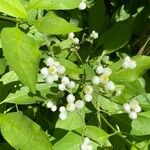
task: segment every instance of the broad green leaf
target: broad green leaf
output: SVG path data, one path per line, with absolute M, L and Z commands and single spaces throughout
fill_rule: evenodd
M 68 116 L 66 120 L 63 120 L 59 119 L 56 124 L 55 128 L 59 128 L 67 130 L 74 130 L 83 126 L 83 121 L 85 113 L 83 111 L 81 112 L 76 111 L 74 112 L 70 112 L 69 111 Z
M 136 68 L 131 70 L 132 69 L 121 69 L 118 71 L 117 71 L 111 75 L 110 79 L 117 82 L 123 82 L 121 81 L 130 82 L 136 80 L 144 74 L 146 70 L 148 70 L 150 67 L 150 57 L 148 56 L 135 56 L 133 59 L 136 61 L 137 65 L 137 67 Z M 121 67 L 122 62 L 121 60 L 118 64 L 118 68 L 119 66 Z
M 82 0 L 41 0 L 43 1 L 39 0 L 30 0 L 29 7 L 33 9 L 42 9 L 46 10 L 44 9 L 49 10 L 64 10 L 73 9 L 78 7 L 81 1 Z
M 24 33 L 17 28 L 16 27 L 14 28 L 6 28 L 2 30 L 1 35 L 2 45 L 4 54 L 9 64 L 16 73 L 20 79 L 23 84 L 27 85 L 32 92 L 35 92 L 36 85 L 37 79 L 38 65 L 39 63 L 40 53 L 38 49 L 38 47 L 35 42 L 31 37 L 29 37 Z M 10 35 L 14 35 L 11 37 L 10 39 Z
M 108 50 L 108 54 L 110 52 L 112 52 L 124 46 L 130 39 L 130 37 L 132 33 L 132 19 L 127 19 L 127 20 L 119 22 L 118 22 L 111 28 L 102 35 L 99 40 L 99 45 L 102 45 L 104 49 L 104 50 Z
M 22 4 L 21 4 L 19 0 L 0 0 L 0 12 L 2 12 L 9 15 L 17 18 L 21 18 L 25 19 L 27 16 L 26 11 Z
M 141 136 L 146 135 L 150 135 L 150 127 L 149 129 L 150 121 L 150 111 L 148 111 L 144 112 L 138 113 L 138 115 L 137 119 L 133 120 L 132 124 L 132 128 L 131 133 L 132 135 Z
M 94 106 L 94 107 L 98 108 L 96 107 L 100 107 L 104 110 L 109 112 L 110 114 L 114 114 L 120 112 L 121 109 L 119 105 L 111 100 L 111 99 L 103 97 L 102 95 L 95 93 L 94 93 L 93 97 L 93 101 L 92 102 Z
M 123 104 L 127 102 L 134 97 L 141 94 L 145 94 L 145 90 L 144 89 L 139 81 L 140 80 L 134 80 L 136 81 L 128 82 L 122 82 L 119 84 L 123 84 L 124 88 L 123 87 L 121 95 L 113 97 L 113 101 L 114 99 L 115 101 Z
M 41 129 L 40 126 L 35 123 L 27 117 L 21 113 L 17 112 L 13 112 L 15 113 L 9 113 L 2 116 L 1 120 L 1 124 L 0 129 L 1 127 L 1 132 L 6 141 L 12 146 L 16 149 L 25 150 L 30 150 L 28 149 L 37 150 L 52 150 L 52 147 L 50 142 L 45 134 Z
M 105 23 L 107 18 L 106 19 L 105 9 L 105 5 L 103 0 L 96 0 L 95 4 L 89 11 L 89 27 L 90 31 L 96 30 L 95 31 L 100 33 Z
M 84 135 L 97 142 L 101 148 L 102 147 L 105 146 L 106 147 L 111 146 L 110 141 L 109 143 L 108 139 L 110 136 L 110 135 L 100 128 L 93 126 L 86 126 L 85 132 Z
M 57 34 L 55 35 L 64 34 L 62 35 L 67 34 L 71 32 L 77 32 L 81 31 L 81 29 L 75 26 L 74 26 L 62 18 L 58 17 L 54 12 L 49 12 L 47 15 L 40 19 L 36 21 L 35 21 L 34 25 L 39 31 L 40 32 L 47 35 L 50 34 Z
M 7 96 L 5 100 L 0 103 L 7 103 L 22 104 L 24 105 L 29 104 L 33 104 L 39 101 L 43 102 L 45 101 L 45 97 L 48 92 L 50 94 L 51 93 L 50 89 L 52 86 L 56 86 L 54 85 L 52 85 L 50 86 L 45 83 L 41 83 L 43 84 L 37 84 L 36 91 L 37 89 L 36 94 L 32 94 L 26 86 L 25 87 L 21 87 L 21 89 L 16 91 L 15 93 L 11 93 Z
M 82 135 L 80 134 L 75 133 L 77 132 L 70 132 L 68 133 L 60 140 L 56 143 L 55 144 L 54 143 L 53 150 L 80 150 L 80 145 L 81 145 L 83 141 L 82 140 Z M 99 145 L 93 142 L 91 142 L 93 149 L 94 150 L 96 150 L 98 146 Z
M 7 84 L 11 82 L 18 81 L 19 79 L 15 72 L 13 71 L 11 71 L 2 76 L 2 78 L 0 80 L 1 82 L 2 80 L 3 84 Z
M 65 65 L 66 70 L 66 74 L 70 77 L 74 79 L 79 79 L 79 75 L 83 73 L 82 69 L 75 64 L 73 62 L 66 59 L 61 59 L 60 57 L 59 61 L 64 67 Z

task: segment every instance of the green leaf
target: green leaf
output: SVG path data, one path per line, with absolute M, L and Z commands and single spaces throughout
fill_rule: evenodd
M 34 93 L 36 88 L 37 76 L 40 53 L 37 46 L 35 42 L 32 38 L 28 36 L 17 28 L 4 28 L 1 33 L 1 37 L 3 50 L 5 57 L 9 64 L 16 73 L 20 79 L 22 83 L 28 86 L 30 90 Z M 11 37 L 10 39 L 10 35 L 14 35 Z
M 48 92 L 49 94 L 51 93 L 50 88 L 55 85 L 50 85 L 52 86 L 45 84 L 47 83 L 42 83 L 44 84 L 38 84 L 36 90 L 37 88 L 36 94 L 32 94 L 27 87 L 21 87 L 21 89 L 16 91 L 15 93 L 11 93 L 7 96 L 5 100 L 0 103 L 7 103 L 22 104 L 24 105 L 29 104 L 33 104 L 39 101 L 44 102 L 45 100 L 45 96 Z
M 0 80 L 1 82 L 2 80 L 3 84 L 7 84 L 11 82 L 18 81 L 19 79 L 15 72 L 13 71 L 11 71 L 3 75 L 1 79 Z
M 106 19 L 105 9 L 105 5 L 103 0 L 96 0 L 95 4 L 89 11 L 89 27 L 90 31 L 96 30 L 95 31 L 100 33 L 105 23 L 107 18 Z
M 79 75 L 83 73 L 82 69 L 75 64 L 71 61 L 65 59 L 61 59 L 60 57 L 59 61 L 64 67 L 65 65 L 66 70 L 66 74 L 70 77 L 74 79 L 80 79 L 79 76 Z
M 19 0 L 0 0 L 0 12 L 2 12 L 9 15 L 17 18 L 21 18 L 25 19 L 27 16 L 26 10 L 25 9 L 22 4 L 21 4 Z
M 103 45 L 104 50 L 108 50 L 108 52 L 106 53 L 112 52 L 124 46 L 130 39 L 130 37 L 132 33 L 132 19 L 127 19 L 127 20 L 120 22 L 118 22 L 111 28 L 100 37 L 99 41 L 99 45 Z
M 137 65 L 137 67 L 136 68 L 131 70 L 130 69 L 124 70 L 126 69 L 121 69 L 118 71 L 117 71 L 111 75 L 110 79 L 117 82 L 123 82 L 121 81 L 130 82 L 136 80 L 144 74 L 146 70 L 148 70 L 150 67 L 150 57 L 148 56 L 135 56 L 133 59 L 136 61 Z M 122 62 L 121 60 L 118 64 L 118 68 L 119 66 L 121 67 Z
M 2 75 L 5 71 L 6 67 L 7 63 L 6 65 L 6 60 L 3 58 L 1 58 L 0 61 L 0 75 Z
M 104 110 L 110 113 L 110 114 L 114 114 L 119 112 L 120 110 L 120 106 L 111 100 L 112 99 L 106 98 L 104 97 L 99 94 L 95 93 L 93 95 L 93 101 L 92 102 L 95 108 L 99 107 L 98 106 L 102 108 Z
M 33 9 L 42 9 L 46 10 L 44 9 L 49 10 L 64 10 L 73 9 L 78 7 L 81 1 L 82 0 L 41 0 L 43 1 L 39 0 L 30 0 L 29 7 Z
M 37 150 L 52 150 L 51 144 L 47 137 L 41 129 L 40 126 L 35 123 L 27 117 L 21 113 L 17 112 L 13 112 L 15 113 L 9 113 L 2 116 L 1 120 L 1 124 L 0 129 L 1 127 L 1 132 L 6 141 L 12 146 L 16 149 L 25 150 L 30 150 L 28 149 Z
M 132 127 L 131 134 L 134 135 L 139 136 L 146 135 L 150 135 L 150 127 L 149 129 L 150 121 L 150 111 L 148 111 L 144 112 L 138 113 L 138 115 L 137 119 L 132 121 Z
M 65 20 L 64 19 L 59 17 L 53 12 L 49 12 L 47 15 L 40 19 L 36 21 L 35 21 L 34 25 L 39 31 L 40 32 L 47 35 L 50 34 L 57 34 L 55 35 L 63 34 L 67 34 L 71 32 L 77 32 L 81 31 L 81 28 L 76 27 L 69 23 Z
M 57 122 L 55 127 L 58 128 L 64 129 L 67 130 L 74 130 L 78 128 L 82 127 L 83 123 L 82 116 L 84 118 L 85 113 L 83 112 L 84 111 L 80 112 L 74 111 L 76 112 L 69 112 L 66 120 L 61 120 L 60 118 Z
M 110 136 L 110 135 L 100 128 L 93 126 L 86 126 L 85 133 L 84 132 L 85 136 L 86 136 L 95 141 L 99 144 L 100 147 L 104 147 L 102 146 L 106 147 L 111 146 L 110 141 L 109 143 L 108 139 Z
M 54 150 L 80 150 L 80 145 L 81 145 L 83 141 L 82 142 L 82 137 L 80 133 L 80 135 L 75 133 L 76 132 L 70 132 L 68 133 L 60 140 L 56 143 L 54 144 L 53 149 Z M 90 143 L 92 144 L 93 150 L 96 150 L 98 146 L 98 144 L 94 143 L 95 142 Z

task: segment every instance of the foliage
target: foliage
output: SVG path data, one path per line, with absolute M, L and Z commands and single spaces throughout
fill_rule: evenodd
M 102 149 L 127 150 L 148 150 L 150 147 L 150 130 L 149 126 L 150 122 L 150 81 L 149 77 L 150 61 L 149 50 L 150 46 L 149 27 L 149 6 L 150 4 L 148 0 L 139 1 L 133 0 L 128 1 L 112 0 L 109 1 L 101 0 L 0 0 L 0 106 L 0 149 L 5 150 L 30 150 L 98 150 Z

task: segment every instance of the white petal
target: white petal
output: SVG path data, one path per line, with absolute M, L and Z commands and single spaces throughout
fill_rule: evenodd
M 137 118 L 137 113 L 133 111 L 129 113 L 129 118 L 133 120 Z
M 45 77 L 44 78 L 49 75 L 49 72 L 47 67 L 43 67 L 41 70 L 41 74 Z
M 49 66 L 53 65 L 55 61 L 52 57 L 49 57 L 46 61 L 46 65 Z

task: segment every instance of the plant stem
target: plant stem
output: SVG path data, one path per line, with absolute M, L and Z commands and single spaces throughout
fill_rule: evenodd
M 107 120 L 108 119 L 104 119 L 106 118 L 101 114 L 100 115 L 101 117 L 110 128 L 118 135 L 123 139 L 129 144 L 136 148 L 138 150 L 140 150 L 139 147 L 138 147 L 131 142 L 127 139 L 123 136 L 125 135 L 123 135 L 112 126 Z
M 13 22 L 17 23 L 21 22 L 21 20 L 16 18 L 13 18 L 5 16 L 0 15 L 0 19 L 1 19 Z

